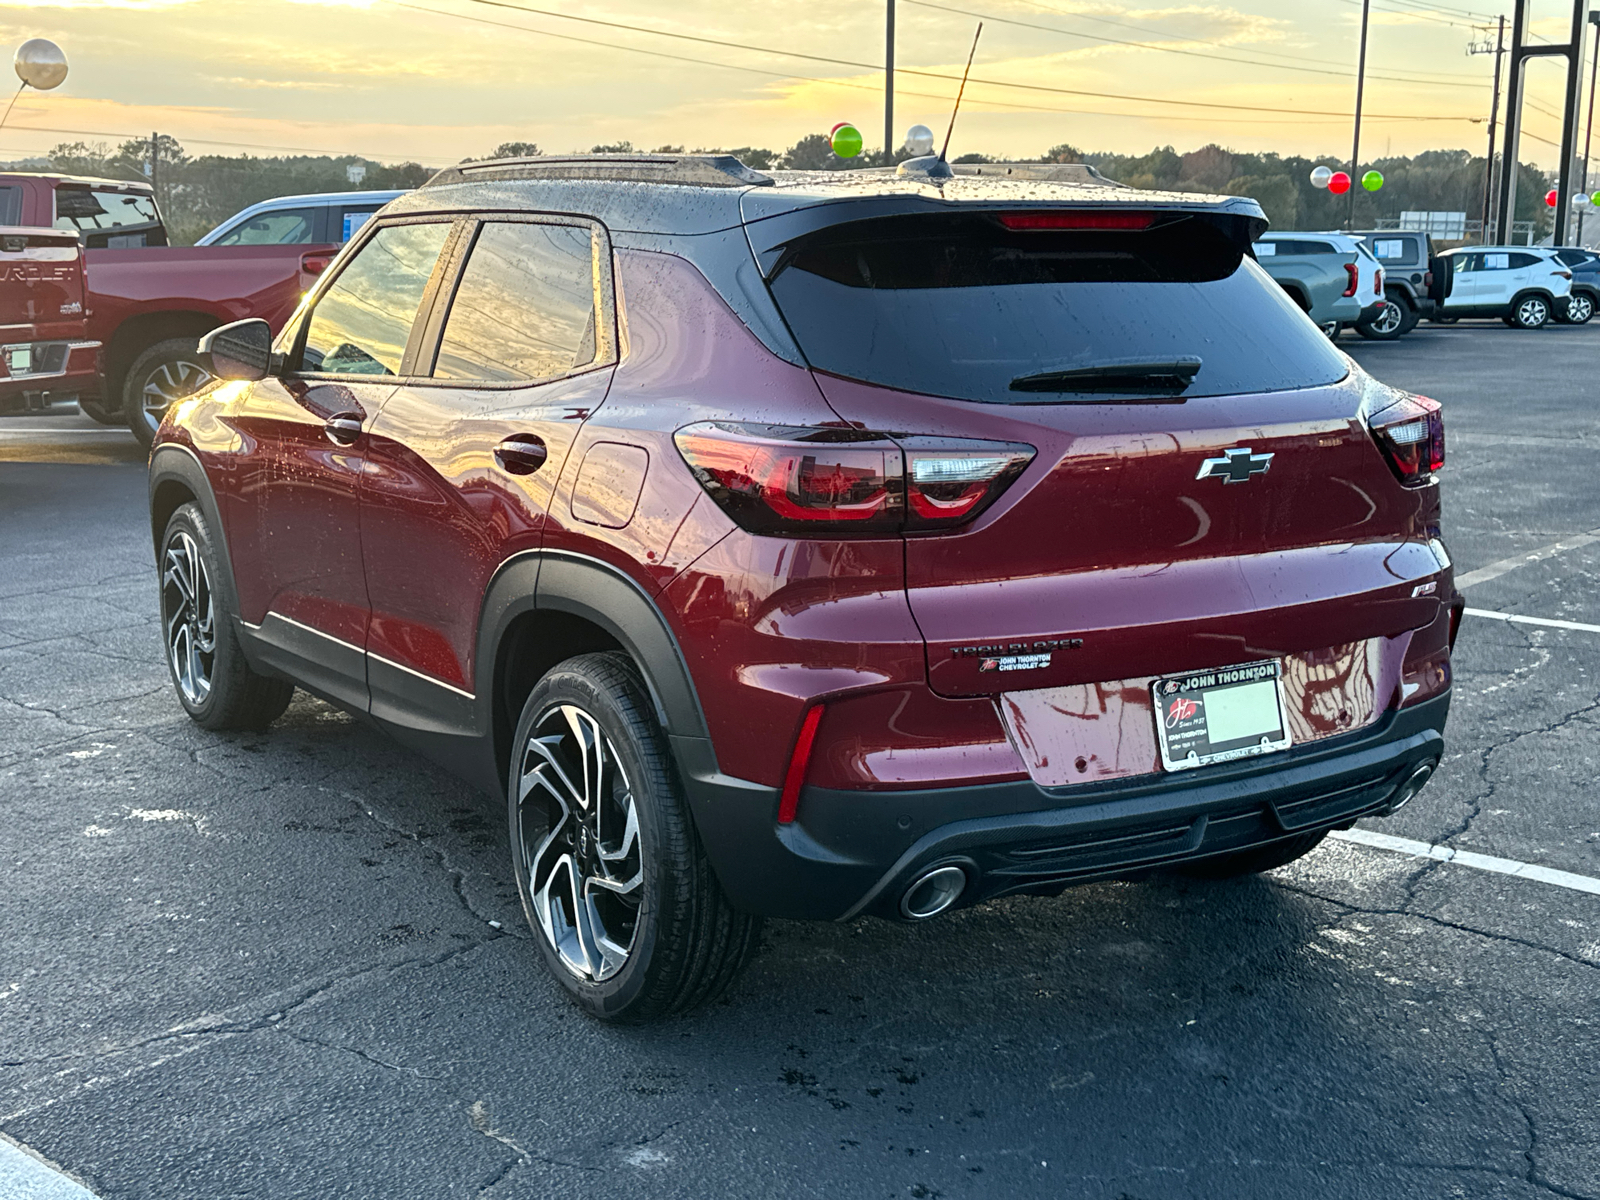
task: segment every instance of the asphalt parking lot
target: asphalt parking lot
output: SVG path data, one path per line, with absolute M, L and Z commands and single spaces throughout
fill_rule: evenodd
M 1600 325 L 1525 332 L 1474 322 L 1419 330 L 1396 343 L 1340 342 L 1377 377 L 1442 400 L 1447 420 L 1446 535 L 1472 610 L 1555 621 L 1544 626 L 1469 615 L 1459 639 L 1449 753 L 1435 781 L 1402 813 L 1365 830 L 1514 864 L 1496 869 L 1341 839 L 1289 867 L 1249 881 L 1111 883 L 983 905 L 922 926 L 769 924 L 756 964 L 721 1004 L 643 1031 L 606 1028 L 582 1017 L 543 975 L 509 877 L 503 810 L 330 707 L 302 695 L 266 735 L 210 735 L 189 724 L 173 699 L 161 655 L 141 456 L 129 437 L 60 415 L 0 420 L 0 1130 L 109 1200 L 606 1196 L 1084 1197 L 1129 1200 L 1199 1197 L 1600 1197 L 1600 568 Z

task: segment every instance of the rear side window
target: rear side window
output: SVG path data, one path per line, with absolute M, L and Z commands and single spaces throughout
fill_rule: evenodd
M 56 211 L 55 228 L 83 231 L 96 231 L 154 224 L 159 220 L 154 197 L 137 193 L 97 190 L 82 187 L 60 186 L 55 191 Z
M 318 300 L 310 318 L 301 359 L 301 369 L 308 372 L 367 375 L 397 375 L 422 297 L 451 228 L 449 222 L 391 226 L 379 231 L 357 253 Z
M 339 213 L 339 243 L 348 242 L 373 215 L 376 211 L 376 207 L 345 209 Z
M 433 373 L 435 378 L 495 382 L 533 381 L 560 377 L 592 363 L 595 358 L 596 269 L 592 235 L 587 227 L 516 222 L 486 222 L 479 231 L 449 309 Z
M 1532 267 L 1543 261 L 1539 256 L 1523 253 L 1514 253 L 1509 256 L 1511 269 L 1520 269 Z
M 21 225 L 22 188 L 15 186 L 0 187 L 0 225 L 9 226 Z
M 1335 382 L 1348 373 L 1343 358 L 1273 280 L 1220 227 L 1201 217 L 1187 217 L 1139 230 L 1008 230 L 994 215 L 889 217 L 830 227 L 790 248 L 771 281 L 772 292 L 811 365 L 828 373 L 925 394 L 996 403 L 1095 402 L 1116 396 L 1175 395 L 1170 387 L 1153 392 L 1135 377 L 1160 375 L 1160 364 L 1180 364 L 1188 383 L 1175 391 L 1186 397 L 1291 389 Z M 1108 387 L 1106 374 L 1128 384 Z
M 294 208 L 264 212 L 239 223 L 215 240 L 212 244 L 222 246 L 306 244 L 316 241 L 315 230 L 316 209 L 311 208 Z
M 1414 257 L 1411 244 L 1407 239 L 1393 238 L 1378 238 L 1371 242 L 1372 252 L 1380 262 L 1388 263 L 1409 261 Z

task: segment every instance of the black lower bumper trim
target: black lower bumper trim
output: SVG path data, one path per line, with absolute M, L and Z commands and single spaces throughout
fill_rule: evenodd
M 864 912 L 897 916 L 900 895 L 916 878 L 939 865 L 958 864 L 970 877 L 962 904 L 1019 892 L 1054 891 L 1069 883 L 1133 874 L 1168 864 L 1239 850 L 1386 811 L 1417 768 L 1440 760 L 1449 694 L 1388 714 L 1367 730 L 1262 758 L 1071 789 L 1042 789 L 1029 780 L 985 786 L 887 792 L 852 792 L 806 789 L 795 825 L 776 825 L 777 790 L 717 775 L 707 746 L 698 739 L 674 739 L 700 836 L 730 900 L 749 911 L 802 919 L 845 919 Z

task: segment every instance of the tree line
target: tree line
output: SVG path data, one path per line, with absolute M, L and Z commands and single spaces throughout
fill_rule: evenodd
M 434 172 L 417 162 L 386 164 L 359 156 L 190 156 L 176 139 L 162 134 L 155 142 L 154 180 L 173 244 L 189 244 L 246 206 L 275 196 L 366 189 L 416 188 Z M 1315 166 L 1344 167 L 1336 159 L 1235 152 L 1213 143 L 1181 155 L 1169 145 L 1142 155 L 1084 152 L 1062 143 L 1027 161 L 1089 164 L 1105 176 L 1137 188 L 1233 194 L 1256 198 L 1276 229 L 1337 229 L 1346 219 L 1350 199 L 1315 188 L 1308 177 Z M 1473 220 L 1482 212 L 1486 160 L 1465 150 L 1432 150 L 1413 156 L 1389 156 L 1362 165 L 1382 172 L 1385 185 L 1375 193 L 1356 188 L 1355 224 L 1364 228 L 1407 211 L 1463 211 Z M 836 170 L 891 165 L 911 156 L 904 146 L 894 153 L 868 152 L 848 161 L 833 155 L 827 136 L 813 133 L 781 151 L 747 145 L 730 149 L 695 148 L 695 153 L 731 153 L 754 169 Z M 66 173 L 116 178 L 150 178 L 151 141 L 139 138 L 114 146 L 79 142 L 58 145 L 49 154 L 49 169 Z M 1551 220 L 1543 197 L 1552 184 L 1546 173 L 1530 163 L 1519 168 L 1515 219 L 1535 221 L 1537 236 L 1549 231 Z M 540 155 L 536 142 L 506 142 L 481 158 Z M 627 141 L 593 146 L 591 153 L 631 153 L 637 149 Z M 983 153 L 966 153 L 953 160 L 959 163 L 1000 161 Z M 684 145 L 662 145 L 645 152 L 684 153 Z

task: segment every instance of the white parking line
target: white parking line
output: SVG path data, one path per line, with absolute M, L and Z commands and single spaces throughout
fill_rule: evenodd
M 1543 560 L 1564 552 L 1600 541 L 1600 528 L 1576 535 L 1527 553 L 1503 559 L 1457 577 L 1455 581 L 1456 588 L 1465 588 L 1494 579 L 1519 567 Z
M 9 1200 L 96 1200 L 91 1192 L 20 1145 L 0 1134 L 0 1195 Z
M 1530 617 L 1487 610 L 1469 608 L 1464 609 L 1466 615 L 1482 618 L 1583 632 L 1600 633 L 1600 625 L 1545 618 Z
M 1475 869 L 1528 879 L 1594 895 L 1600 896 L 1600 879 L 1521 862 L 1358 829 L 1334 831 L 1329 835 L 1335 839 L 1408 855 L 1453 863 Z

